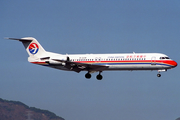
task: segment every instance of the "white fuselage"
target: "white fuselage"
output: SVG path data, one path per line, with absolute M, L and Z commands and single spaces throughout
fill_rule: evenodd
M 177 63 L 169 58 L 169 57 L 164 54 L 156 53 L 140 53 L 116 54 L 73 54 L 64 55 L 48 52 L 49 56 L 49 60 L 51 64 L 48 64 L 46 63 L 47 59 L 40 60 L 34 61 L 28 60 L 32 63 L 43 65 L 59 69 L 64 70 L 70 70 L 63 66 L 63 64 L 59 66 L 59 62 L 55 61 L 52 60 L 55 59 L 60 59 L 65 61 L 67 58 L 68 56 L 71 62 L 73 62 L 89 64 L 94 65 L 99 65 L 108 66 L 105 70 L 166 70 L 174 67 L 177 66 Z M 99 70 L 97 69 L 97 71 L 101 71 Z

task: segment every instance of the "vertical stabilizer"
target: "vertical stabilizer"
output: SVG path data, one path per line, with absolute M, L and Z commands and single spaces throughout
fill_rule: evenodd
M 26 37 L 24 38 L 19 39 L 15 38 L 7 38 L 13 40 L 17 40 L 23 43 L 24 46 L 26 50 L 30 57 L 36 57 L 34 58 L 38 57 L 36 58 L 44 56 L 46 52 L 44 49 L 36 39 L 32 37 Z

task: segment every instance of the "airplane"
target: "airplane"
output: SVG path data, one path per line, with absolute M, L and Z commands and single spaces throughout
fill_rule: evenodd
M 7 38 L 5 39 L 17 40 L 23 43 L 24 46 L 26 50 L 29 55 L 28 60 L 29 62 L 34 64 L 46 66 L 57 69 L 62 70 L 70 71 L 74 71 L 78 73 L 82 71 L 87 71 L 86 75 L 85 73 L 85 78 L 90 79 L 91 77 L 91 73 L 98 72 L 100 73 L 96 76 L 97 80 L 102 80 L 103 76 L 100 74 L 104 71 L 120 70 L 121 71 L 126 70 L 130 71 L 137 70 L 157 70 L 158 72 L 157 77 L 161 77 L 160 71 L 161 72 L 163 72 L 176 67 L 177 66 L 177 62 L 169 58 L 167 55 L 159 53 L 138 53 L 132 52 L 134 53 L 113 54 L 64 54 L 66 55 L 45 51 L 45 50 L 34 37 L 26 37 L 24 38 Z

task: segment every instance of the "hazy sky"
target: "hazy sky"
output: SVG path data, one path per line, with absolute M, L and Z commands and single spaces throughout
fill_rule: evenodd
M 0 83 L 0 97 L 4 99 L 20 101 L 30 106 L 39 108 L 49 110 L 62 117 L 68 120 L 160 120 L 174 120 L 180 116 L 180 68 L 179 66 L 174 69 L 163 72 L 161 78 L 156 77 L 158 71 L 135 71 L 131 72 L 127 71 L 103 72 L 103 80 L 99 81 L 95 78 L 98 73 L 92 74 L 92 79 L 88 80 L 84 78 L 85 72 L 78 73 L 62 71 L 32 64 L 27 61 L 28 56 L 22 44 L 17 41 L 5 40 L 4 37 L 12 37 L 16 38 L 29 37 L 35 37 L 47 51 L 64 54 L 85 53 L 113 53 L 154 52 L 163 53 L 179 63 L 180 59 L 180 0 L 127 0 L 129 1 L 121 0 L 114 1 L 108 0 L 52 0 L 36 0 L 32 1 L 28 0 L 0 0 L 0 35 L 1 41 L 0 48 L 1 52 Z

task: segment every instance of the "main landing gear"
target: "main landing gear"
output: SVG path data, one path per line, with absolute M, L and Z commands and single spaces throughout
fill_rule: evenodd
M 97 80 L 102 80 L 103 76 L 101 74 L 101 70 L 97 76 L 96 75 Z M 89 79 L 91 78 L 91 74 L 89 72 L 85 74 L 85 76 L 88 80 Z

